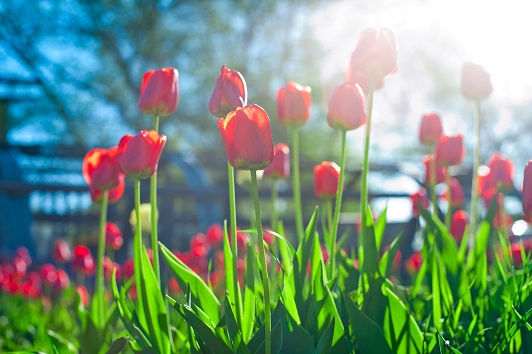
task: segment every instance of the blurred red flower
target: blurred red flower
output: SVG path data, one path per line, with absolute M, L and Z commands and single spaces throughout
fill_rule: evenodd
M 315 166 L 314 169 L 314 189 L 315 195 L 319 198 L 335 198 L 337 192 L 339 180 L 340 168 L 335 162 L 323 161 L 322 163 Z
M 462 163 L 465 153 L 465 149 L 463 143 L 463 139 L 461 134 L 457 134 L 455 135 L 443 135 L 441 136 L 436 149 L 436 158 L 438 163 L 442 166 L 449 166 L 458 165 Z
M 116 224 L 115 224 L 111 222 L 107 222 L 105 228 L 105 242 L 107 247 L 111 247 L 115 250 L 119 250 L 123 244 L 123 240 L 122 233 Z
M 287 145 L 282 143 L 278 143 L 273 149 L 274 155 L 272 162 L 269 166 L 264 169 L 263 177 L 277 178 L 282 179 L 288 179 L 290 175 L 290 151 Z
M 66 241 L 61 239 L 57 239 L 54 243 L 54 245 L 52 251 L 52 257 L 56 263 L 64 264 L 70 261 L 72 256 L 71 251 L 69 245 Z
M 277 110 L 279 123 L 284 126 L 299 126 L 305 124 L 308 120 L 310 116 L 311 96 L 311 88 L 308 86 L 304 86 L 294 82 L 288 82 L 286 86 L 279 89 L 277 93 Z
M 442 123 L 440 117 L 437 113 L 427 113 L 423 115 L 419 129 L 419 137 L 421 144 L 430 146 L 434 145 L 438 142 L 440 137 L 443 133 Z
M 365 101 L 363 92 L 358 85 L 349 82 L 345 82 L 335 88 L 328 102 L 328 108 L 327 121 L 329 126 L 334 129 L 341 130 L 351 130 L 356 129 L 366 123 Z

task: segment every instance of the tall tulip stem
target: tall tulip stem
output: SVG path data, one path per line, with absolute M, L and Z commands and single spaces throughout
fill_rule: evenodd
M 480 150 L 480 140 L 481 120 L 480 103 L 479 99 L 474 101 L 475 106 L 474 125 L 474 156 L 472 176 L 471 197 L 471 215 L 469 242 L 474 245 L 474 241 L 476 233 L 478 213 L 478 171 L 480 164 L 481 151 Z
M 233 263 L 232 265 L 234 277 L 233 288 L 236 304 L 235 305 L 236 319 L 240 329 L 242 326 L 242 308 L 237 274 L 237 257 L 238 253 L 237 242 L 237 231 L 236 208 L 235 183 L 234 170 L 233 166 L 228 161 L 228 181 L 229 193 L 230 215 L 231 241 L 231 248 Z M 228 283 L 226 286 L 230 286 Z
M 446 169 L 445 176 L 447 189 L 446 194 L 447 204 L 447 208 L 445 216 L 445 223 L 447 230 L 450 230 L 451 222 L 452 208 L 452 204 L 451 185 L 450 178 L 449 169 Z
M 251 170 L 252 189 L 254 198 L 257 232 L 258 236 L 259 256 L 261 266 L 261 270 L 263 279 L 264 299 L 265 329 L 265 354 L 271 354 L 271 320 L 270 297 L 270 293 L 268 275 L 264 245 L 264 241 L 261 217 L 257 183 L 256 170 Z
M 141 255 L 143 242 L 142 241 L 141 214 L 140 207 L 141 203 L 140 192 L 140 179 L 134 179 L 134 191 L 135 213 L 135 223 L 134 246 L 134 270 L 135 282 L 139 285 L 142 281 L 140 273 L 141 265 Z
M 276 206 L 278 197 L 278 179 L 276 178 L 272 180 L 271 201 L 271 216 L 270 225 L 271 229 L 275 232 L 277 232 L 278 215 Z
M 102 202 L 101 206 L 100 215 L 99 232 L 97 262 L 96 284 L 96 288 L 98 312 L 98 320 L 100 328 L 103 328 L 105 321 L 104 313 L 105 303 L 105 296 L 103 266 L 103 260 L 105 253 L 105 236 L 109 195 L 109 190 L 103 190 Z
M 362 173 L 361 182 L 361 192 L 360 213 L 361 217 L 360 222 L 360 240 L 363 248 L 364 248 L 369 240 L 366 240 L 367 235 L 366 232 L 366 213 L 368 201 L 367 179 L 368 175 L 369 165 L 369 158 L 370 140 L 371 128 L 372 110 L 374 89 L 372 84 L 368 90 L 367 101 L 367 119 L 366 124 L 365 139 L 364 156 Z M 359 255 L 360 259 L 363 255 Z
M 437 165 L 436 156 L 434 148 L 432 152 L 433 152 L 433 156 L 430 160 L 428 168 L 429 168 L 429 172 L 430 176 L 429 181 L 429 189 L 431 200 L 431 201 L 433 208 L 433 213 L 434 215 L 438 215 L 438 206 L 436 192 L 435 192 Z
M 153 254 L 153 267 L 158 283 L 161 284 L 160 279 L 159 253 L 158 240 L 158 230 L 157 226 L 158 222 L 157 211 L 157 171 L 151 176 L 150 185 L 151 207 L 150 213 L 151 229 L 151 246 Z M 153 126 L 153 130 L 158 132 L 159 126 L 159 116 L 154 116 Z
M 304 233 L 302 214 L 301 203 L 300 178 L 299 159 L 299 127 L 293 127 L 292 130 L 292 166 L 293 174 L 292 172 L 293 182 L 293 193 L 294 205 L 295 221 L 298 240 L 300 242 L 302 241 Z
M 346 140 L 347 130 L 341 130 L 341 145 L 340 166 L 340 170 L 337 190 L 334 214 L 332 221 L 332 225 L 330 231 L 329 239 L 330 243 L 329 248 L 330 255 L 329 256 L 329 279 L 332 279 L 335 271 L 335 261 L 336 247 L 337 235 L 339 220 L 342 199 L 344 178 L 345 174 L 346 150 Z

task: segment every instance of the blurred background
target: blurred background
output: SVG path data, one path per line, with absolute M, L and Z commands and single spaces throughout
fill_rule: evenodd
M 524 166 L 532 156 L 529 143 L 532 136 L 532 47 L 527 34 L 532 33 L 531 4 L 523 0 L 508 1 L 503 6 L 497 1 L 348 1 L 332 0 L 286 1 L 232 0 L 220 1 L 162 0 L 37 0 L 33 1 L 9 0 L 0 2 L 0 211 L 0 246 L 8 252 L 23 244 L 42 257 L 47 255 L 53 239 L 60 237 L 75 243 L 96 243 L 97 210 L 92 205 L 81 172 L 81 161 L 88 148 L 115 146 L 123 135 L 151 127 L 151 118 L 142 115 L 136 104 L 142 76 L 147 70 L 169 66 L 179 69 L 179 105 L 175 113 L 161 119 L 160 131 L 169 137 L 161 160 L 160 197 L 161 238 L 172 247 L 184 247 L 192 234 L 204 231 L 211 222 L 222 222 L 228 216 L 225 153 L 214 117 L 209 114 L 208 101 L 222 64 L 242 73 L 248 85 L 248 102 L 262 105 L 271 117 L 274 142 L 287 142 L 286 132 L 277 123 L 275 99 L 277 89 L 292 80 L 312 87 L 312 118 L 301 130 L 301 156 L 308 219 L 317 202 L 312 193 L 312 168 L 323 160 L 339 160 L 339 134 L 326 126 L 326 103 L 333 88 L 345 80 L 345 71 L 360 32 L 367 27 L 387 27 L 395 30 L 399 51 L 399 70 L 374 97 L 371 159 L 379 164 L 378 172 L 391 171 L 384 180 L 375 178 L 374 187 L 384 194 L 393 192 L 406 203 L 423 175 L 421 157 L 427 153 L 418 142 L 417 130 L 422 114 L 433 110 L 441 115 L 445 133 L 463 133 L 467 151 L 463 168 L 452 173 L 470 176 L 473 138 L 473 104 L 460 95 L 461 66 L 467 59 L 481 64 L 490 72 L 494 88 L 492 96 L 482 104 L 482 163 L 497 151 L 509 156 L 516 165 L 515 185 L 519 190 Z M 348 194 L 343 221 L 345 229 L 354 226 L 357 207 L 357 172 L 361 166 L 364 128 L 348 133 Z M 125 234 L 130 234 L 129 213 L 133 207 L 129 183 L 124 200 L 111 207 L 109 220 L 117 223 Z M 240 218 L 246 220 L 248 193 L 244 185 L 237 190 L 241 204 Z M 278 207 L 290 216 L 291 200 L 287 197 Z M 281 195 L 290 196 L 290 183 L 281 188 Z M 267 204 L 268 185 L 265 181 L 262 194 Z M 387 189 L 385 181 L 393 181 L 400 180 Z

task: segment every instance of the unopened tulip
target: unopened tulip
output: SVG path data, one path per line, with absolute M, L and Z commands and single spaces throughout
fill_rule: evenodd
M 491 158 L 488 165 L 489 171 L 485 182 L 484 189 L 493 188 L 499 192 L 506 193 L 514 189 L 513 181 L 514 169 L 513 163 L 507 158 L 499 153 L 495 153 Z
M 179 98 L 178 89 L 178 73 L 177 69 L 168 67 L 160 69 L 148 71 L 143 76 L 138 104 L 139 109 L 145 114 L 149 114 L 159 116 L 165 116 L 174 112 L 177 107 Z
M 489 73 L 480 65 L 470 62 L 466 62 L 463 66 L 462 72 L 461 91 L 464 96 L 472 100 L 481 100 L 487 98 L 491 93 L 493 89 L 491 82 Z
M 366 123 L 365 101 L 363 92 L 357 84 L 346 82 L 336 87 L 328 101 L 328 107 L 327 122 L 331 128 L 339 130 L 351 130 L 356 129 Z
M 527 163 L 524 172 L 524 177 L 522 187 L 522 205 L 524 214 L 529 217 L 532 217 L 532 160 Z
M 90 251 L 87 247 L 82 245 L 79 245 L 74 248 L 73 252 L 73 256 L 71 265 L 74 270 L 88 275 L 93 274 L 94 270 L 94 261 L 92 255 Z
M 311 88 L 307 86 L 304 86 L 294 82 L 289 82 L 286 86 L 279 89 L 277 93 L 277 110 L 279 123 L 284 126 L 299 126 L 305 124 L 308 120 L 310 116 L 311 94 Z
M 417 251 L 412 254 L 405 262 L 405 266 L 408 271 L 415 273 L 417 273 L 419 270 L 423 261 L 421 252 Z
M 120 183 L 122 172 L 119 167 L 117 158 L 118 148 L 114 147 L 109 149 L 103 149 L 99 148 L 90 150 L 84 157 L 82 168 L 82 173 L 87 184 L 99 189 L 104 190 L 116 188 Z
M 127 177 L 138 179 L 144 179 L 152 176 L 157 169 L 161 153 L 166 141 L 166 135 L 159 135 L 155 130 L 141 130 L 136 136 L 126 135 L 120 140 L 118 147 L 118 163 L 120 168 Z
M 258 105 L 252 104 L 231 112 L 225 118 L 221 118 L 218 122 L 218 126 L 224 143 L 228 160 L 233 167 L 237 169 L 248 170 L 262 170 L 272 162 L 273 158 L 273 144 L 269 117 L 265 110 Z
M 57 263 L 64 264 L 70 261 L 72 255 L 71 254 L 70 248 L 68 244 L 65 240 L 59 239 L 55 241 L 52 251 L 52 257 Z
M 65 270 L 61 269 L 57 269 L 56 274 L 56 281 L 53 287 L 57 290 L 63 290 L 67 288 L 70 284 L 70 279 L 68 274 Z
M 123 244 L 123 240 L 122 233 L 116 224 L 115 224 L 111 222 L 107 222 L 105 228 L 105 243 L 107 247 L 111 247 L 115 250 L 119 250 Z
M 274 156 L 272 162 L 269 166 L 265 168 L 263 176 L 266 177 L 282 179 L 288 179 L 290 175 L 290 151 L 287 145 L 282 143 L 278 143 L 274 148 Z
M 452 208 L 456 208 L 461 206 L 464 202 L 465 198 L 463 189 L 459 181 L 455 178 L 450 178 L 450 190 L 451 198 L 450 205 Z M 440 198 L 445 199 L 447 199 L 447 191 L 446 191 L 440 195 Z
M 120 200 L 123 195 L 125 186 L 124 176 L 121 172 L 119 179 L 119 183 L 117 187 L 108 190 L 108 203 L 113 204 Z M 91 185 L 89 189 L 91 199 L 94 203 L 98 203 L 102 201 L 103 197 L 103 191 Z
M 89 304 L 89 295 L 88 291 L 85 286 L 81 285 L 77 285 L 76 288 L 76 292 L 79 297 L 79 300 L 81 304 L 85 307 L 87 307 Z
M 323 161 L 322 163 L 314 167 L 314 189 L 315 195 L 319 198 L 335 198 L 337 192 L 339 180 L 340 168 L 336 163 L 327 161 Z
M 219 118 L 225 117 L 228 113 L 235 110 L 239 107 L 244 107 L 247 103 L 247 89 L 245 81 L 242 75 L 237 71 L 228 69 L 224 64 L 216 81 L 215 87 L 209 102 L 210 113 Z
M 224 233 L 223 229 L 221 225 L 217 223 L 210 225 L 209 227 L 206 231 L 206 235 L 207 241 L 212 247 L 215 247 L 221 245 L 223 241 Z
M 423 157 L 423 163 L 425 167 L 425 176 L 424 183 L 426 186 L 430 185 L 431 180 L 431 176 L 432 170 L 431 165 L 433 162 L 434 156 L 432 155 L 427 155 Z M 434 163 L 435 165 L 435 184 L 443 183 L 445 180 L 446 172 L 446 168 L 437 164 L 438 163 Z
M 385 78 L 390 75 L 394 74 L 397 70 L 397 45 L 395 35 L 391 30 L 386 28 L 380 29 L 376 29 L 368 28 L 363 31 L 358 39 L 355 49 L 352 53 L 348 69 L 347 76 L 348 81 L 359 84 L 366 91 L 371 85 L 375 90 L 381 87 Z
M 437 146 L 436 153 L 436 158 L 439 165 L 445 166 L 449 166 L 458 165 L 462 163 L 465 153 L 465 149 L 463 143 L 463 139 L 461 134 L 457 134 L 452 136 L 446 135 L 441 136 Z
M 110 258 L 106 257 L 104 257 L 103 261 L 104 279 L 108 281 L 113 279 L 112 278 L 113 271 L 116 272 L 115 274 L 117 282 L 121 277 L 121 269 L 119 265 L 111 260 Z
M 453 214 L 450 228 L 450 232 L 454 239 L 459 242 L 461 241 L 464 235 L 467 224 L 467 213 L 463 210 L 458 210 Z
M 421 144 L 430 146 L 434 145 L 438 143 L 439 139 L 442 134 L 443 130 L 441 121 L 440 116 L 436 113 L 428 113 L 423 115 L 420 126 L 419 131 L 419 137 Z
M 415 193 L 410 196 L 412 203 L 412 211 L 413 215 L 417 217 L 421 214 L 421 208 L 428 209 L 428 208 L 430 204 L 427 192 L 426 192 L 425 188 L 421 187 L 420 188 L 420 189 Z

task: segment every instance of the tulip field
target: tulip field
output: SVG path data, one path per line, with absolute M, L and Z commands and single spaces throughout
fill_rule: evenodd
M 314 187 L 316 207 L 310 216 L 301 212 L 300 129 L 310 118 L 311 88 L 291 81 L 277 91 L 277 112 L 266 112 L 258 102 L 247 102 L 247 84 L 242 74 L 223 65 L 208 104 L 220 134 L 226 152 L 230 218 L 197 232 L 186 251 L 171 250 L 157 239 L 157 165 L 169 137 L 159 131 L 159 120 L 175 111 L 179 100 L 178 70 L 171 67 L 148 71 L 143 78 L 137 106 L 150 123 L 135 135 L 125 135 L 116 146 L 92 149 L 85 155 L 82 172 L 93 200 L 100 210 L 98 249 L 94 255 L 85 245 L 56 240 L 52 253 L 53 263 L 36 264 L 23 246 L 0 266 L 0 347 L 2 352 L 91 353 L 287 353 L 532 353 L 532 238 L 511 233 L 512 219 L 505 210 L 504 196 L 522 184 L 523 223 L 532 219 L 532 161 L 524 168 L 524 181 L 515 181 L 513 162 L 497 152 L 489 161 L 481 161 L 480 125 L 483 105 L 493 90 L 488 72 L 479 65 L 467 61 L 462 69 L 461 95 L 470 101 L 474 151 L 465 151 L 463 134 L 447 134 L 437 112 L 420 112 L 419 141 L 429 152 L 424 159 L 425 173 L 418 192 L 411 196 L 413 217 L 418 225 L 419 245 L 408 245 L 411 252 L 403 255 L 400 250 L 405 234 L 400 233 L 390 242 L 384 236 L 387 225 L 387 209 L 376 215 L 370 208 L 368 186 L 373 98 L 398 69 L 396 36 L 386 29 L 364 29 L 350 58 L 345 81 L 334 88 L 327 103 L 327 123 L 338 135 L 342 145 L 337 157 L 314 166 Z M 359 201 L 359 222 L 344 234 L 340 226 L 347 161 L 348 131 L 364 129 L 364 148 Z M 107 219 L 108 204 L 120 203 L 125 183 L 133 185 L 135 197 L 133 255 L 122 264 L 116 264 L 114 254 L 123 244 L 121 231 Z M 253 218 L 250 225 L 236 225 L 235 169 L 250 175 Z M 289 182 L 295 216 L 289 220 L 275 209 L 279 181 Z M 471 199 L 453 174 L 453 167 L 462 164 L 466 153 L 473 155 Z M 271 179 L 271 203 L 259 203 L 257 171 L 263 171 L 264 179 Z M 142 179 L 149 179 L 150 205 L 140 205 Z M 287 130 L 288 141 L 279 142 L 272 134 L 272 124 L 279 124 Z

